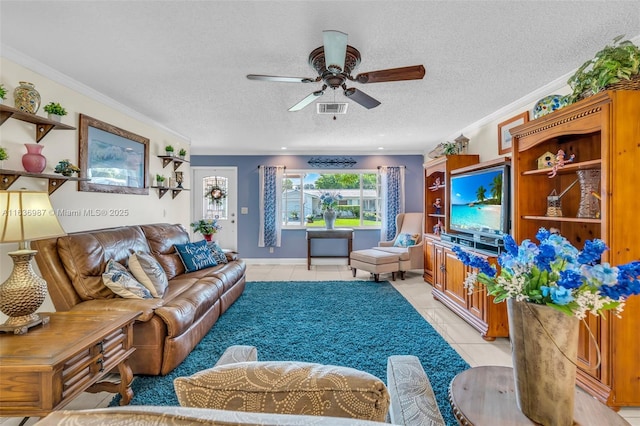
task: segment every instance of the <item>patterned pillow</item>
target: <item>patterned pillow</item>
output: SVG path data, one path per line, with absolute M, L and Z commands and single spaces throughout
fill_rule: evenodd
M 399 234 L 395 241 L 393 245 L 395 247 L 407 247 L 415 245 L 418 241 L 420 236 L 417 234 L 403 233 Z
M 128 265 L 129 269 L 135 278 L 148 289 L 153 297 L 158 298 L 162 297 L 168 285 L 168 281 L 166 273 L 157 260 L 150 254 L 142 252 L 133 253 L 129 256 Z
M 368 373 L 351 368 L 302 362 L 272 361 L 250 361 L 223 365 L 201 371 L 189 377 L 179 377 L 174 380 L 174 386 L 180 406 L 220 409 L 225 410 L 285 414 L 303 414 L 319 416 L 344 417 L 385 422 L 390 402 L 390 398 L 386 387 L 380 379 Z
M 224 252 L 217 243 L 212 241 L 213 242 L 208 242 L 207 245 L 211 251 L 215 259 L 218 264 L 223 264 L 228 263 L 228 260 Z
M 184 265 L 187 273 L 218 265 L 211 251 L 207 246 L 207 241 L 202 240 L 195 243 L 179 244 L 174 245 Z
M 112 259 L 108 261 L 105 272 L 102 275 L 103 283 L 116 294 L 124 298 L 150 299 L 152 296 L 148 289 L 134 278 L 125 267 Z

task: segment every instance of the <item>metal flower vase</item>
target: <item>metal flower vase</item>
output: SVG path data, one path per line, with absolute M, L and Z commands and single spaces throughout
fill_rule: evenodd
M 337 215 L 336 211 L 332 209 L 328 209 L 324 211 L 323 215 L 326 229 L 334 229 L 335 222 Z
M 576 368 L 579 328 L 579 320 L 548 306 L 507 299 L 507 305 L 517 404 L 521 412 L 530 419 L 542 425 L 569 426 L 573 424 L 576 377 Z

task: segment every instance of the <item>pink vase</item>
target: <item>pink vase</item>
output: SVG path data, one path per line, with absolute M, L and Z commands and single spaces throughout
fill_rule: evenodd
M 26 143 L 25 146 L 28 152 L 22 156 L 22 163 L 25 171 L 33 173 L 41 173 L 45 169 L 46 165 L 46 158 L 41 153 L 43 146 L 36 144 L 30 143 Z

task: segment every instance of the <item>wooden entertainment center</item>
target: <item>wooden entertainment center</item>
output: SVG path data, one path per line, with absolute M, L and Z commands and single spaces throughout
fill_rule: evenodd
M 508 337 L 508 326 L 506 304 L 495 304 L 492 296 L 487 295 L 485 289 L 480 289 L 470 294 L 463 284 L 467 275 L 472 269 L 461 262 L 452 250 L 453 246 L 459 242 L 456 237 L 443 238 L 443 233 L 448 233 L 450 229 L 449 207 L 451 202 L 450 185 L 451 176 L 460 173 L 484 169 L 507 163 L 508 159 L 502 158 L 480 164 L 478 155 L 453 155 L 438 158 L 429 162 L 424 165 L 425 177 L 425 243 L 424 279 L 433 286 L 432 295 L 480 332 L 485 340 L 491 341 L 498 337 Z M 465 239 L 464 245 L 472 249 L 481 248 L 474 252 L 490 260 L 496 256 L 489 251 L 482 251 L 483 242 Z M 433 213 L 435 198 L 441 198 L 441 212 L 438 216 Z M 432 232 L 438 220 L 442 223 L 437 232 Z
M 601 238 L 609 247 L 601 259 L 614 266 L 640 259 L 640 239 L 635 231 L 640 204 L 637 188 L 640 176 L 640 91 L 605 91 L 510 130 L 512 137 L 511 189 L 513 210 L 511 234 L 518 243 L 525 239 L 534 240 L 539 227 L 555 228 L 576 247 L 582 248 L 586 240 Z M 450 202 L 449 185 L 451 175 L 463 168 L 484 167 L 484 163 L 461 156 L 446 156 L 425 163 L 425 257 L 424 280 L 432 284 L 434 297 L 450 308 L 474 327 L 488 340 L 508 335 L 508 323 L 505 304 L 496 304 L 483 293 L 468 294 L 462 283 L 469 269 L 462 264 L 451 250 L 453 242 L 443 241 L 439 232 L 433 233 L 434 220 L 441 220 L 444 233 L 449 231 L 449 219 L 446 213 Z M 588 315 L 585 325 L 581 325 L 578 355 L 578 384 L 591 395 L 611 407 L 640 406 L 640 338 L 640 296 L 633 296 L 627 302 L 620 318 L 610 311 L 603 317 Z M 563 149 L 566 159 L 574 157 L 554 173 L 544 162 L 547 157 L 553 158 Z M 441 216 L 433 217 L 433 204 L 436 197 L 442 198 Z M 458 161 L 471 161 L 461 165 Z

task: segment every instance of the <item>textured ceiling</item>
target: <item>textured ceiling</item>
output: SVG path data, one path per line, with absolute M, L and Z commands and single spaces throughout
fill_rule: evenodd
M 192 153 L 263 154 L 301 153 L 314 154 L 368 154 L 383 146 L 387 153 L 424 153 L 476 122 L 574 70 L 620 33 L 632 38 L 640 35 L 640 1 L 629 1 L 153 1 L 4 1 L 0 2 L 0 33 L 3 57 L 15 53 L 41 63 L 143 115 L 192 141 Z M 316 77 L 306 60 L 311 50 L 322 45 L 322 31 L 328 28 L 349 33 L 349 43 L 362 53 L 362 62 L 354 73 L 421 64 L 427 68 L 424 80 L 369 84 L 350 83 L 383 103 L 370 111 L 351 101 L 346 116 L 317 115 L 314 103 L 298 113 L 286 110 L 322 85 L 249 81 L 246 73 L 304 77 Z M 349 102 L 340 91 L 327 91 L 318 101 Z

